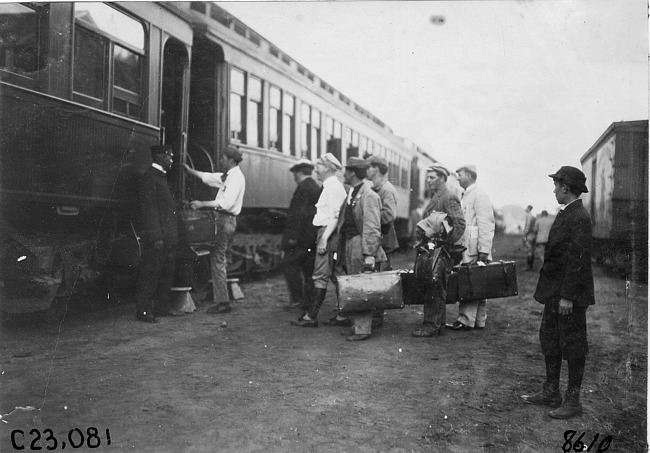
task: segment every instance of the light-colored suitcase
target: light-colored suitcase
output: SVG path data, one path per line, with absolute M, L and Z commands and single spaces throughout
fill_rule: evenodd
M 339 312 L 344 313 L 377 309 L 398 309 L 404 307 L 404 297 L 403 293 L 401 275 L 409 271 L 403 270 L 390 271 L 337 276 L 337 295 Z

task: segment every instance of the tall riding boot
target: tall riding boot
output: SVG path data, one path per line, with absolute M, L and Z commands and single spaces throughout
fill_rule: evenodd
M 562 360 L 561 356 L 545 356 L 546 370 L 546 381 L 544 382 L 542 390 L 532 395 L 521 395 L 522 400 L 530 404 L 541 405 L 547 405 L 551 407 L 556 408 L 560 406 L 562 402 L 559 386 L 561 368 Z
M 326 296 L 327 292 L 326 288 L 314 288 L 313 298 L 311 304 L 308 314 L 311 319 L 316 320 L 321 306 Z
M 527 258 L 528 270 L 533 270 L 534 260 L 534 256 L 530 256 Z
M 581 385 L 584 373 L 585 363 L 585 358 L 583 358 L 568 360 L 569 374 L 569 379 L 568 386 L 562 406 L 549 412 L 548 415 L 553 418 L 560 419 L 568 419 L 582 414 L 582 406 L 580 402 L 580 393 Z

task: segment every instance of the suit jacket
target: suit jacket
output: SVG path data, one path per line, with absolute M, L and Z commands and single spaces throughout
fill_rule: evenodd
M 178 244 L 178 222 L 175 199 L 169 187 L 166 176 L 163 172 L 153 167 L 149 168 L 140 178 L 138 203 L 139 202 L 140 231 L 143 242 L 147 243 L 162 240 L 169 245 Z
M 289 240 L 296 241 L 296 245 L 301 248 L 314 248 L 316 243 L 317 229 L 312 222 L 316 211 L 316 207 L 321 191 L 319 185 L 310 177 L 299 183 L 295 191 L 291 200 L 283 233 L 282 244 L 283 249 L 289 248 Z
M 377 262 L 381 262 L 386 261 L 386 256 L 381 244 L 381 201 L 378 195 L 370 188 L 366 184 L 362 184 L 359 191 L 351 202 L 353 206 L 352 210 L 357 228 L 361 235 L 362 245 L 361 251 L 363 256 L 374 256 Z M 340 233 L 345 221 L 347 202 L 347 196 L 341 206 L 336 231 L 338 236 Z M 343 245 L 339 241 L 339 247 Z
M 462 239 L 466 224 L 460 201 L 457 196 L 450 192 L 445 185 L 433 194 L 433 195 L 423 214 L 423 218 L 427 218 L 433 211 L 444 212 L 449 216 L 450 224 L 453 228 L 448 235 L 447 240 L 450 244 L 454 244 L 458 242 Z
M 582 200 L 578 199 L 570 204 L 558 214 L 551 228 L 544 256 L 544 262 L 534 296 L 537 301 L 543 304 L 552 303 L 557 304 L 561 297 L 570 300 L 577 307 L 592 305 L 595 303 L 593 277 L 591 263 L 591 222 L 589 214 L 583 206 Z
M 399 247 L 398 239 L 395 230 L 394 223 L 397 213 L 397 197 L 394 185 L 385 176 L 371 189 L 379 195 L 381 202 L 381 210 L 380 215 L 381 219 L 382 241 L 382 248 L 388 253 L 393 251 Z

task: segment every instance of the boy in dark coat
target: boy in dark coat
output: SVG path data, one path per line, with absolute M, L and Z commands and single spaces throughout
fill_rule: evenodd
M 588 191 L 585 184 L 586 176 L 576 167 L 564 166 L 554 174 L 550 175 L 555 185 L 554 193 L 558 203 L 563 205 L 552 226 L 545 251 L 544 260 L 534 298 L 545 306 L 540 331 L 540 342 L 546 365 L 546 380 L 541 391 L 533 395 L 523 395 L 522 399 L 528 403 L 553 407 L 549 414 L 552 418 L 567 419 L 581 414 L 580 391 L 588 350 L 586 320 L 586 309 L 595 303 L 593 278 L 591 264 L 591 220 L 579 197 Z M 568 387 L 563 402 L 559 389 L 560 372 L 563 358 L 568 362 Z

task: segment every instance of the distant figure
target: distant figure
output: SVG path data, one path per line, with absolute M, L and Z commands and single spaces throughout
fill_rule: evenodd
M 230 241 L 235 232 L 237 223 L 237 217 L 241 212 L 245 190 L 245 178 L 239 166 L 243 158 L 241 152 L 237 147 L 230 145 L 222 152 L 222 168 L 226 171 L 214 173 L 196 171 L 185 164 L 186 171 L 192 175 L 201 179 L 204 184 L 219 188 L 215 200 L 201 201 L 196 200 L 189 203 L 192 209 L 208 208 L 216 210 L 216 225 L 215 244 L 210 253 L 211 270 L 213 285 L 213 301 L 216 305 L 207 309 L 206 313 L 211 314 L 227 313 L 231 311 L 230 298 L 227 286 L 227 267 L 226 256 Z
M 305 311 L 309 308 L 314 286 L 312 278 L 316 253 L 316 241 L 317 229 L 313 224 L 313 219 L 316 212 L 316 204 L 320 195 L 321 189 L 311 176 L 315 166 L 312 162 L 306 159 L 301 159 L 289 169 L 297 185 L 290 203 L 283 233 L 281 246 L 285 254 L 282 265 L 285 278 L 291 298 L 290 307 L 302 307 Z
M 566 419 L 582 414 L 582 406 L 580 402 L 580 392 L 588 349 L 586 313 L 589 306 L 595 304 L 593 275 L 591 265 L 591 219 L 579 198 L 582 193 L 588 193 L 583 172 L 574 167 L 564 166 L 549 177 L 553 178 L 555 196 L 559 204 L 563 205 L 550 230 L 542 268 L 536 290 L 533 297 L 544 306 L 539 336 L 546 367 L 546 378 L 541 391 L 532 395 L 523 395 L 522 399 L 527 403 L 557 408 L 547 413 L 551 418 Z M 563 402 L 559 389 L 562 359 L 568 361 L 568 386 Z
M 466 224 L 463 240 L 463 245 L 466 249 L 463 254 L 463 264 L 475 264 L 479 262 L 488 263 L 492 258 L 491 252 L 495 230 L 495 223 L 493 206 L 487 194 L 476 185 L 477 175 L 477 169 L 475 165 L 466 165 L 457 170 L 459 185 L 465 189 L 461 202 Z M 487 316 L 487 300 L 478 300 L 460 301 L 459 306 L 459 316 L 456 322 L 446 326 L 453 330 L 470 330 L 474 328 L 481 329 L 485 327 Z
M 554 217 L 550 217 L 547 211 L 543 210 L 540 215 L 536 220 L 534 228 L 534 232 L 536 233 L 536 254 L 540 260 L 543 266 L 545 250 L 548 240 L 548 236 L 555 219 Z
M 142 261 L 139 270 L 135 294 L 137 320 L 146 323 L 157 323 L 157 316 L 174 315 L 169 306 L 170 290 L 175 268 L 175 255 L 178 243 L 178 221 L 176 209 L 176 202 L 167 182 L 167 173 L 171 168 L 173 161 L 173 153 L 170 145 L 151 146 L 152 165 L 140 178 L 138 200 L 140 223 L 140 232 L 142 240 Z
M 525 223 L 523 231 L 523 242 L 525 246 L 527 259 L 527 270 L 533 270 L 534 259 L 535 245 L 535 233 L 534 229 L 535 221 L 536 220 L 532 213 L 533 205 L 528 205 L 525 211 L 526 213 Z

